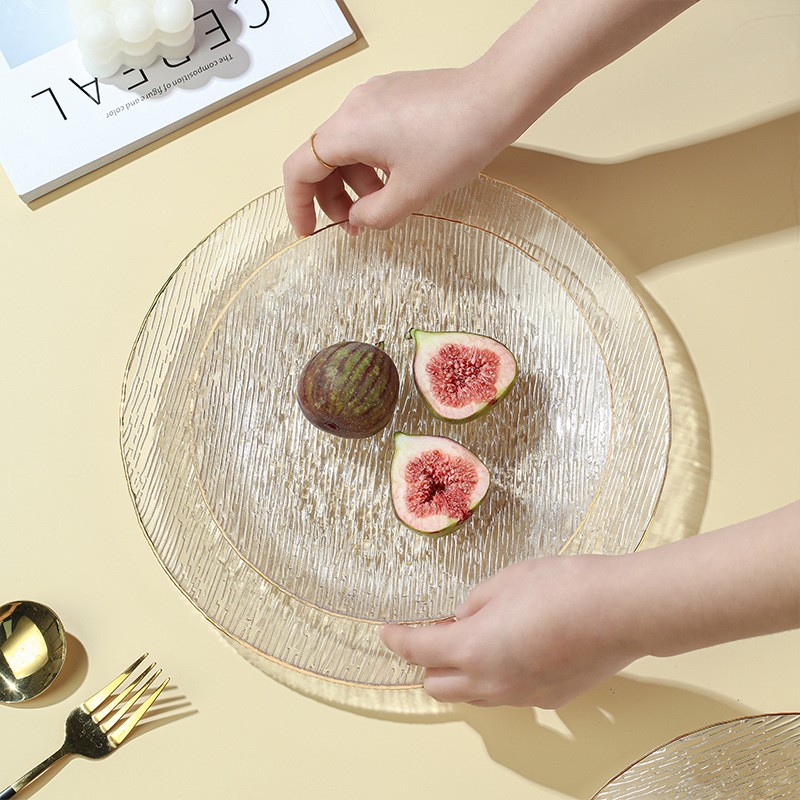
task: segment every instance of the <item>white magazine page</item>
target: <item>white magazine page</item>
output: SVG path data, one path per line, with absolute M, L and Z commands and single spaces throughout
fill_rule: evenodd
M 281 77 L 352 42 L 356 38 L 335 0 L 194 0 L 195 46 L 190 56 L 177 62 L 160 58 L 146 69 L 121 68 L 112 78 L 99 80 L 91 76 L 83 66 L 70 20 L 68 0 L 2 0 L 0 7 L 0 101 L 3 107 L 3 120 L 0 124 L 0 161 L 19 196 L 28 201 Z

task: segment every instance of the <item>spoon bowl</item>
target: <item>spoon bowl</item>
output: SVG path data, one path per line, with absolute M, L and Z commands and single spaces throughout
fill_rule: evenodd
M 66 654 L 66 635 L 61 621 L 52 609 L 42 604 L 30 601 L 15 601 L 0 606 L 0 703 L 19 703 L 36 697 L 49 687 L 62 668 Z

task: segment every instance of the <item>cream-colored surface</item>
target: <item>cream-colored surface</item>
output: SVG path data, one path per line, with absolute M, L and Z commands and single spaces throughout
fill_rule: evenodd
M 464 63 L 527 9 L 526 0 L 381 3 L 352 0 L 347 5 L 364 38 L 340 55 L 25 208 L 0 175 L 0 252 L 5 300 L 0 320 L 2 446 L 0 456 L 6 570 L 0 600 L 35 598 L 57 609 L 70 635 L 67 667 L 59 682 L 33 704 L 0 708 L 0 789 L 58 746 L 67 711 L 148 648 L 173 676 L 172 702 L 121 752 L 98 764 L 76 759 L 31 792 L 43 798 L 117 797 L 287 797 L 589 798 L 612 774 L 663 741 L 702 725 L 745 714 L 799 709 L 800 633 L 780 634 L 674 658 L 642 660 L 557 713 L 515 709 L 402 707 L 395 697 L 376 712 L 374 699 L 309 685 L 304 696 L 249 665 L 180 595 L 160 567 L 139 531 L 123 476 L 118 443 L 119 389 L 128 352 L 151 299 L 186 252 L 225 217 L 281 181 L 281 161 L 339 102 L 349 87 L 380 71 Z M 675 448 L 663 500 L 645 546 L 706 530 L 785 504 L 800 493 L 800 424 L 797 410 L 800 277 L 798 242 L 798 6 L 794 1 L 704 0 L 700 5 L 566 99 L 486 170 L 537 195 L 583 228 L 632 280 L 654 319 L 671 376 L 675 409 Z

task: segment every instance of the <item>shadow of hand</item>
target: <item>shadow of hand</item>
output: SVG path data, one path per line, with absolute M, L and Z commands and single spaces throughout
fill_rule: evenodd
M 797 226 L 795 175 L 800 117 L 795 113 L 750 128 L 693 144 L 616 163 L 589 163 L 514 146 L 504 149 L 483 172 L 527 191 L 565 215 L 591 238 L 628 277 L 688 256 Z
M 589 798 L 609 779 L 623 770 L 632 762 L 667 741 L 701 726 L 749 713 L 744 706 L 688 688 L 616 675 L 555 712 L 543 712 L 528 708 L 506 708 L 484 709 L 464 706 L 458 716 L 480 734 L 491 758 L 530 781 L 556 790 L 576 798 Z

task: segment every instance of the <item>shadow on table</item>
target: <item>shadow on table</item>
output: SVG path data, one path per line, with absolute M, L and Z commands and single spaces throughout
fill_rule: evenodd
M 701 727 L 752 713 L 751 709 L 730 699 L 688 686 L 618 675 L 608 680 L 556 711 L 542 711 L 530 708 L 479 708 L 464 704 L 439 704 L 420 689 L 402 690 L 359 689 L 321 681 L 298 683 L 298 676 L 273 664 L 260 668 L 283 684 L 327 705 L 371 718 L 413 724 L 466 723 L 480 735 L 490 759 L 530 781 L 579 799 L 589 798 L 610 779 L 642 756 L 669 740 Z
M 680 735 L 703 726 L 750 713 L 749 709 L 726 698 L 717 697 L 689 688 L 618 676 L 607 681 L 556 712 L 538 712 L 532 709 L 499 708 L 495 709 L 464 708 L 458 716 L 481 735 L 488 754 L 493 760 L 532 782 L 548 787 L 575 798 L 590 798 L 608 780 L 646 753 Z
M 507 148 L 484 170 L 487 175 L 510 183 L 540 199 L 566 217 L 591 238 L 628 278 L 642 274 L 656 267 L 703 252 L 795 227 L 799 224 L 798 179 L 800 115 L 795 113 L 747 129 L 702 142 L 617 163 L 589 163 L 515 146 Z
M 658 340 L 668 378 L 671 410 L 671 439 L 667 471 L 658 505 L 638 549 L 646 549 L 693 536 L 700 531 L 707 501 L 712 468 L 711 438 L 708 410 L 692 359 L 680 335 L 666 313 L 643 287 L 636 282 L 635 289 L 649 316 Z

